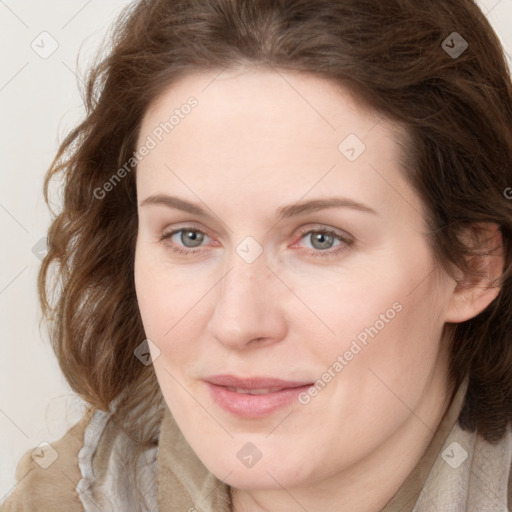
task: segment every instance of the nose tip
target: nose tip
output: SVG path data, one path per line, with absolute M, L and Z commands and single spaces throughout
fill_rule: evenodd
M 258 262 L 248 263 L 239 258 L 218 285 L 213 313 L 208 324 L 209 333 L 222 344 L 233 349 L 242 349 L 249 345 L 271 343 L 281 338 L 285 330 L 285 325 L 279 302 L 280 293 L 279 289 L 281 285 L 267 266 L 264 260 L 258 258 Z

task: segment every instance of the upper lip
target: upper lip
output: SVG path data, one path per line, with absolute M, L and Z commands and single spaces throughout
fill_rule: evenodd
M 215 385 L 227 387 L 232 387 L 249 390 L 252 389 L 277 388 L 285 389 L 288 388 L 294 388 L 312 384 L 312 382 L 300 381 L 287 381 L 280 379 L 268 377 L 257 377 L 243 378 L 232 375 L 214 375 L 204 379 L 205 381 Z

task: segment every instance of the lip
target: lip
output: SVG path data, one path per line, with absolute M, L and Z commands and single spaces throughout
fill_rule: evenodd
M 261 418 L 269 415 L 297 400 L 298 395 L 313 385 L 313 382 L 295 381 L 286 381 L 281 379 L 262 377 L 241 378 L 231 375 L 217 375 L 204 379 L 216 404 L 226 411 L 234 415 L 245 418 Z M 278 388 L 277 390 L 267 393 L 251 395 L 238 392 L 228 388 L 239 388 L 245 390 L 249 390 L 273 388 Z

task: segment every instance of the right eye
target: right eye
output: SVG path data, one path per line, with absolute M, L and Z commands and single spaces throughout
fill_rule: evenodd
M 205 237 L 209 238 L 207 234 L 196 228 L 188 226 L 190 227 L 184 227 L 162 234 L 158 239 L 173 250 L 181 254 L 188 254 L 202 252 L 198 248 Z M 177 241 L 172 239 L 174 236 L 179 234 Z M 184 246 L 175 245 L 180 243 Z M 168 242 L 172 240 L 172 244 Z M 186 245 L 190 243 L 190 246 Z

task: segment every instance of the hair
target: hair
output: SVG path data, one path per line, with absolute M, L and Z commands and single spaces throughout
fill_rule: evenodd
M 450 344 L 449 380 L 454 387 L 470 376 L 459 423 L 464 430 L 476 431 L 491 443 L 501 439 L 512 419 L 512 203 L 504 192 L 512 183 L 512 86 L 503 48 L 485 16 L 472 0 L 257 0 L 141 0 L 126 6 L 111 29 L 108 52 L 91 66 L 82 95 L 86 110 L 85 119 L 65 137 L 45 178 L 44 195 L 49 207 L 49 183 L 59 175 L 63 181 L 62 205 L 48 230 L 48 252 L 39 271 L 38 288 L 43 314 L 48 321 L 51 341 L 64 375 L 74 391 L 93 407 L 108 411 L 141 450 L 156 443 L 164 404 L 153 367 L 142 365 L 133 352 L 146 337 L 137 304 L 133 275 L 137 220 L 135 173 L 130 172 L 101 199 L 94 194 L 133 156 L 141 122 L 150 105 L 178 79 L 195 71 L 219 70 L 241 66 L 257 66 L 308 73 L 342 85 L 366 106 L 405 129 L 408 143 L 404 149 L 408 181 L 426 207 L 429 245 L 437 262 L 453 277 L 456 269 L 478 277 L 474 260 L 485 252 L 462 238 L 463 229 L 477 222 L 497 222 L 503 238 L 504 271 L 494 284 L 502 289 L 485 310 L 463 323 L 444 325 Z M 457 59 L 447 53 L 441 43 L 455 31 L 470 44 Z

